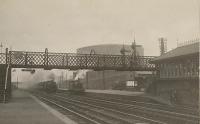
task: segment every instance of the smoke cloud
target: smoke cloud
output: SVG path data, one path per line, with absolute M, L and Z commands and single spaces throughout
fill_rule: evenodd
M 26 89 L 28 88 L 32 88 L 34 87 L 40 82 L 52 80 L 54 81 L 56 76 L 55 75 L 53 71 L 39 69 L 38 68 L 34 74 L 32 74 L 28 72 L 22 72 L 19 70 L 17 70 L 21 73 L 20 78 L 22 80 L 18 81 L 21 82 L 19 87 L 22 88 Z

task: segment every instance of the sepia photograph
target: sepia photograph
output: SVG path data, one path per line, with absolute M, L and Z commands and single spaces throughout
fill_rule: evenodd
M 200 87 L 199 75 L 200 17 L 200 0 L 0 0 L 0 124 L 200 124 Z

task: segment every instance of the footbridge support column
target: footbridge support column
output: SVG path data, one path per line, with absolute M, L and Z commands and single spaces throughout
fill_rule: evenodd
M 11 97 L 11 68 L 7 68 L 9 67 L 5 65 L 0 65 L 0 102 L 8 102 L 8 101 Z
M 9 66 L 10 60 L 8 49 L 7 47 L 6 49 L 5 64 L 1 64 L 0 67 L 0 103 L 4 102 L 4 103 L 8 102 L 11 97 L 11 67 Z

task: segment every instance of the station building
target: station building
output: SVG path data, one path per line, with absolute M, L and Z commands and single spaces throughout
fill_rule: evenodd
M 124 84 L 122 87 L 121 84 L 123 84 L 127 81 L 131 80 L 135 80 L 135 76 L 141 75 L 142 73 L 149 74 L 153 74 L 150 72 L 139 72 L 121 71 L 108 70 L 102 71 L 91 71 L 93 70 L 86 72 L 86 77 L 81 81 L 83 82 L 86 89 L 120 89 L 120 90 L 124 89 Z M 130 55 L 132 54 L 132 50 L 131 45 L 113 44 L 105 44 L 101 45 L 97 45 L 84 47 L 77 49 L 77 53 L 82 54 L 98 54 L 117 55 L 121 55 L 120 51 L 122 48 L 123 47 L 128 51 L 130 51 L 126 53 L 126 55 Z M 136 54 L 140 56 L 143 56 L 144 54 L 144 47 L 143 49 L 142 45 L 136 45 Z
M 157 78 L 153 85 L 152 91 L 155 91 L 155 94 L 165 99 L 170 101 L 171 103 L 178 104 L 197 106 L 198 105 L 199 85 L 199 42 L 197 39 L 197 42 L 195 42 L 185 45 L 180 46 L 158 57 L 153 60 L 153 64 L 154 62 L 158 68 L 157 74 Z

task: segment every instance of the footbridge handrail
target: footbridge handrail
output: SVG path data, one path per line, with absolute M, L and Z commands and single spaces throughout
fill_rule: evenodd
M 9 55 L 7 55 L 3 53 L 0 54 L 0 65 L 2 64 L 6 64 L 6 60 L 10 60 L 10 66 L 16 68 L 35 68 L 56 69 L 85 69 L 104 70 L 125 70 L 130 71 L 128 70 L 148 71 L 155 70 L 155 65 L 150 62 L 155 56 L 140 56 L 134 57 L 130 55 L 124 55 L 94 54 L 88 54 L 68 53 L 61 53 L 49 52 L 46 48 L 45 52 L 40 52 L 20 51 L 9 51 Z

